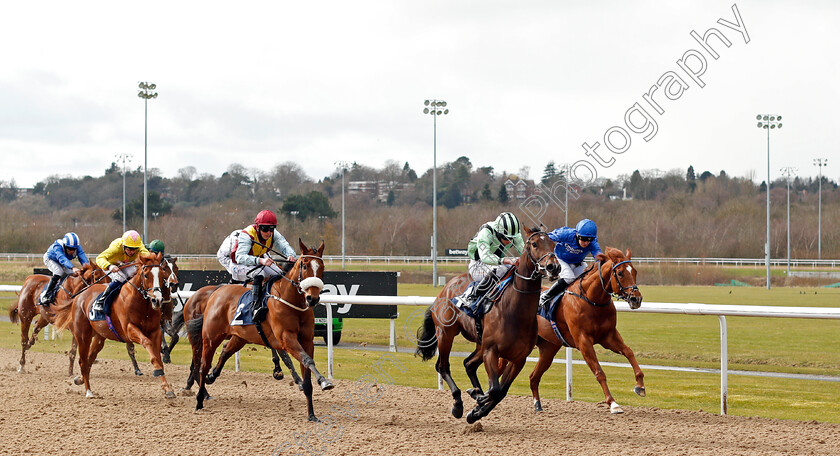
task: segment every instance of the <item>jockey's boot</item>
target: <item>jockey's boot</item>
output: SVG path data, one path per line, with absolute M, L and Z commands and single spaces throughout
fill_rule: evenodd
M 554 298 L 565 290 L 568 284 L 564 278 L 558 278 L 552 286 L 540 297 L 539 306 L 544 308 L 548 306 Z
M 93 311 L 107 313 L 108 310 L 113 299 L 119 291 L 123 283 L 124 282 L 113 281 L 108 284 L 108 286 L 105 291 L 94 302 L 92 308 Z
M 465 298 L 465 302 L 468 307 L 475 310 L 476 315 L 480 315 L 483 309 L 476 306 L 477 301 L 491 288 L 496 279 L 494 273 L 488 273 L 481 281 L 474 286 L 469 294 Z
M 268 310 L 267 306 L 263 305 L 261 297 L 263 278 L 262 276 L 256 276 L 253 281 L 252 292 L 253 318 L 254 323 L 257 324 L 261 323 L 264 319 Z
M 53 275 L 50 280 L 45 290 L 42 294 L 40 298 L 40 304 L 46 308 L 49 308 L 50 303 L 54 301 L 56 294 L 57 294 L 58 284 L 61 278 L 61 275 Z

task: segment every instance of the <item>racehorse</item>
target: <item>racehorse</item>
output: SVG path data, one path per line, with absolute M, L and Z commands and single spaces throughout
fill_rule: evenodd
M 49 324 L 54 323 L 55 314 L 43 306 L 37 305 L 42 290 L 49 280 L 49 276 L 38 274 L 28 276 L 25 280 L 18 298 L 18 302 L 9 309 L 9 318 L 12 323 L 20 322 L 21 330 L 21 345 L 22 349 L 18 372 L 25 372 L 26 352 L 36 341 L 39 332 Z M 81 273 L 71 275 L 59 285 L 59 289 L 55 296 L 55 303 L 68 302 L 75 298 L 75 294 L 85 287 L 89 286 L 105 275 L 104 271 L 89 264 L 81 266 Z M 75 354 L 75 340 L 70 355 L 70 375 L 72 375 L 73 365 Z M 36 315 L 39 317 L 30 337 L 29 330 L 32 322 Z
M 184 305 L 182 311 L 176 313 L 170 325 L 173 331 L 178 331 L 185 325 L 184 320 L 189 321 L 195 319 L 204 313 L 209 296 L 223 285 L 209 285 L 201 288 L 194 293 L 187 301 Z M 272 354 L 272 358 L 275 368 L 272 376 L 277 380 L 282 380 L 284 377 L 279 362 L 281 357 L 289 370 L 296 384 L 302 388 L 302 380 L 297 373 L 287 352 L 280 350 L 279 352 L 271 347 Z M 179 391 L 178 393 L 189 394 L 194 383 L 200 366 L 202 345 L 200 343 L 192 344 L 192 359 L 190 367 L 190 374 L 187 380 L 186 386 Z M 169 351 L 173 347 L 175 342 L 172 342 L 169 346 Z M 164 327 L 168 326 L 164 323 Z M 164 328 L 164 332 L 168 331 Z
M 608 247 L 604 256 L 599 255 L 598 261 L 567 287 L 553 314 L 559 336 L 552 327 L 551 323 L 540 315 L 537 319 L 539 326 L 539 338 L 537 344 L 540 353 L 538 362 L 530 375 L 530 384 L 536 411 L 542 411 L 539 393 L 539 382 L 545 371 L 549 368 L 556 353 L 563 345 L 578 349 L 602 388 L 611 413 L 624 413 L 620 406 L 616 403 L 608 388 L 605 375 L 599 363 L 593 345 L 598 344 L 627 358 L 634 370 L 636 382 L 634 392 L 640 396 L 645 397 L 644 376 L 631 349 L 626 345 L 616 328 L 616 310 L 611 296 L 616 295 L 629 303 L 631 309 L 640 308 L 643 298 L 636 284 L 637 270 L 631 265 L 631 253 Z
M 267 294 L 268 315 L 260 325 L 261 331 L 254 325 L 231 325 L 241 298 L 247 289 L 238 285 L 224 285 L 210 295 L 203 315 L 187 322 L 188 332 L 192 346 L 200 344 L 202 348 L 198 378 L 199 390 L 196 396 L 196 410 L 202 409 L 207 393 L 206 385 L 214 382 L 227 359 L 247 343 L 266 345 L 279 350 L 285 350 L 299 361 L 303 380 L 303 391 L 307 399 L 307 412 L 309 421 L 318 421 L 313 409 L 311 372 L 315 373 L 318 383 L 322 390 L 333 389 L 333 384 L 319 373 L 312 358 L 314 351 L 314 316 L 312 307 L 318 303 L 323 285 L 324 264 L 322 258 L 324 246 L 323 240 L 317 249 L 310 249 L 299 239 L 301 254 L 290 271 L 272 284 Z M 216 367 L 211 371 L 212 358 L 218 346 L 229 336 L 229 341 L 221 352 Z
M 438 351 L 436 369 L 448 385 L 455 401 L 451 411 L 454 418 L 462 418 L 463 408 L 460 391 L 451 376 L 449 358 L 454 337 L 460 333 L 468 340 L 476 343 L 476 350 L 463 362 L 473 387 L 467 392 L 479 403 L 467 416 L 468 423 L 472 423 L 485 416 L 505 397 L 510 386 L 521 370 L 537 339 L 536 313 L 540 294 L 542 277 L 556 278 L 560 268 L 554 252 L 555 243 L 540 229 L 523 227 L 523 236 L 526 240 L 524 249 L 515 267 L 511 286 L 506 287 L 484 318 L 482 335 L 477 334 L 474 320 L 455 307 L 449 298 L 455 291 L 449 288 L 463 288 L 464 275 L 453 278 L 443 289 L 434 303 L 426 312 L 423 324 L 418 330 L 418 344 L 417 353 L 424 361 L 430 359 Z M 483 393 L 475 371 L 483 361 L 488 375 L 488 392 Z
M 90 369 L 106 339 L 117 340 L 121 342 L 128 340 L 142 345 L 148 352 L 154 369 L 153 376 L 161 378 L 161 385 L 167 398 L 174 398 L 175 394 L 165 377 L 160 352 L 162 334 L 160 329 L 161 305 L 171 299 L 171 287 L 177 283 L 177 278 L 161 253 L 141 254 L 137 261 L 133 263 L 138 269 L 137 273 L 122 287 L 111 305 L 110 313 L 111 327 L 107 321 L 90 321 L 87 315 L 97 295 L 106 289 L 104 285 L 98 285 L 85 290 L 75 302 L 53 308 L 56 315 L 55 326 L 60 329 L 70 326 L 78 345 L 80 367 L 82 378 L 76 377 L 73 381 L 78 385 L 84 383 L 87 397 L 98 397 L 90 388 Z

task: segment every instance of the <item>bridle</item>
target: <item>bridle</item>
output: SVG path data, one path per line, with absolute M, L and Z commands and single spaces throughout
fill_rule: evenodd
M 535 231 L 529 236 L 525 243 L 525 251 L 529 260 L 534 266 L 533 270 L 531 271 L 530 275 L 526 276 L 520 274 L 516 268 L 514 271 L 515 276 L 526 281 L 539 281 L 548 275 L 546 267 L 542 265 L 544 259 L 554 257 L 556 260 L 556 256 L 553 250 L 543 255 L 538 259 L 534 256 L 530 241 L 534 236 L 547 234 L 543 231 Z M 516 289 L 519 293 L 539 293 L 540 291 L 533 292 Z
M 613 265 L 607 276 L 615 279 L 615 283 L 617 283 L 618 291 L 613 290 L 615 287 L 610 279 L 605 285 L 604 277 L 601 273 L 601 261 L 597 261 L 578 278 L 580 293 L 575 293 L 570 290 L 566 292 L 582 299 L 591 305 L 598 307 L 608 306 L 612 299 L 620 299 L 629 302 L 630 298 L 629 293 L 633 291 L 638 291 L 638 287 L 635 282 L 629 286 L 622 286 L 616 272 L 618 267 L 624 264 L 630 264 L 631 260 L 624 260 Z M 593 270 L 597 270 L 600 283 L 605 294 L 611 297 L 611 300 L 602 304 L 596 303 L 585 296 L 582 284 L 586 274 Z M 613 291 L 606 290 L 608 284 Z
M 160 264 L 142 265 L 140 271 L 137 273 L 140 277 L 138 281 L 139 287 L 131 281 L 126 282 L 138 291 L 145 300 L 151 303 L 153 307 L 158 307 L 163 304 L 171 303 L 171 293 L 163 300 L 163 288 L 170 290 L 170 281 L 173 277 L 177 280 L 174 276 L 174 272 L 166 279 L 160 282 L 162 286 L 153 283 L 151 287 L 147 287 L 145 283 L 145 271 L 148 267 L 152 269 L 152 273 L 156 275 L 154 269 L 160 270 L 163 263 L 163 260 Z M 161 296 L 159 303 L 157 296 Z
M 303 266 L 302 268 L 304 258 L 316 259 L 320 262 L 320 266 L 323 271 L 323 259 L 315 255 L 301 255 L 295 264 L 298 272 L 296 280 L 289 279 L 285 274 L 280 277 L 292 285 L 299 295 L 304 295 L 307 288 L 316 287 L 319 291 L 323 289 L 324 284 L 322 279 L 314 275 L 309 277 L 303 278 L 302 274 Z M 294 304 L 282 298 L 267 292 L 267 296 L 277 300 L 298 311 L 305 311 L 310 307 L 308 302 L 304 308 Z

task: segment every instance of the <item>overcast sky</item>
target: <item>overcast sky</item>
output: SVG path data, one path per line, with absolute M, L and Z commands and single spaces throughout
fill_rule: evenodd
M 608 178 L 642 169 L 713 171 L 763 180 L 767 173 L 767 135 L 756 127 L 756 113 L 782 114 L 783 129 L 771 131 L 771 179 L 778 177 L 782 166 L 797 166 L 801 176 L 816 176 L 815 156 L 830 159 L 823 173 L 836 180 L 840 166 L 831 114 L 839 105 L 840 6 L 837 1 L 451 1 L 354 1 L 286 2 L 276 0 L 240 2 L 6 2 L 0 20 L 0 181 L 14 180 L 19 187 L 29 187 L 51 175 L 100 176 L 120 152 L 134 155 L 131 167 L 142 166 L 144 151 L 144 108 L 136 87 L 141 80 L 157 83 L 159 97 L 148 102 L 148 165 L 170 178 L 187 165 L 219 177 L 233 162 L 267 171 L 280 162 L 295 161 L 316 181 L 333 172 L 338 159 L 380 168 L 389 158 L 408 163 L 421 174 L 433 165 L 433 117 L 422 114 L 424 98 L 447 100 L 450 113 L 437 119 L 437 164 L 466 155 L 474 164 L 512 172 L 530 166 L 530 178 L 540 178 L 547 162 L 575 163 L 580 178 L 592 171 Z M 689 34 L 694 30 L 701 36 L 714 27 L 732 44 L 728 47 L 713 35 L 707 40 L 717 59 Z M 601 146 L 587 157 L 583 144 Z M 637 111 L 624 118 L 636 102 Z

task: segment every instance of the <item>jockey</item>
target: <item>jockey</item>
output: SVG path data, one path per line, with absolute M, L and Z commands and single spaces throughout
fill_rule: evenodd
M 588 265 L 583 261 L 587 255 L 591 253 L 593 257 L 602 252 L 597 240 L 597 227 L 594 221 L 586 218 L 578 222 L 575 228 L 563 227 L 556 229 L 548 234 L 549 238 L 556 242 L 555 252 L 561 267 L 558 280 L 541 297 L 539 306 L 544 306 L 556 296 L 564 291 L 568 285 L 581 275 Z
M 284 274 L 284 270 L 276 264 L 268 254 L 270 250 L 274 250 L 287 258 L 291 265 L 296 261 L 295 251 L 281 234 L 276 230 L 277 220 L 276 216 L 271 210 L 262 210 L 256 217 L 253 224 L 240 230 L 236 230 L 226 237 L 217 252 L 217 258 L 221 264 L 231 275 L 234 281 L 246 282 L 253 278 L 252 295 L 252 300 L 254 311 L 253 317 L 256 323 L 261 322 L 268 308 L 262 306 L 261 299 L 261 288 L 264 278 Z
M 165 254 L 165 248 L 164 244 L 161 240 L 155 239 L 149 243 L 146 247 L 149 252 L 154 253 L 158 253 Z
M 524 251 L 524 242 L 520 230 L 520 223 L 516 216 L 509 212 L 503 212 L 494 221 L 483 224 L 468 245 L 468 255 L 470 259 L 468 270 L 472 280 L 478 282 L 465 298 L 467 305 L 473 305 L 477 298 L 482 295 L 508 270 L 509 266 L 515 263 L 515 259 L 504 257 L 505 251 L 512 248 L 518 257 Z M 479 313 L 484 309 L 478 309 Z
M 140 255 L 150 253 L 142 241 L 140 234 L 134 230 L 128 230 L 120 237 L 111 242 L 108 248 L 97 256 L 96 263 L 100 268 L 107 272 L 111 280 L 107 288 L 93 304 L 93 310 L 107 313 L 111 303 L 118 293 L 122 285 L 136 274 L 138 267 L 129 264 L 138 259 Z
M 77 274 L 82 270 L 78 267 L 73 266 L 71 260 L 77 257 L 81 266 L 90 263 L 82 247 L 78 237 L 75 233 L 69 232 L 61 239 L 56 240 L 48 249 L 43 257 L 44 264 L 53 274 L 47 286 L 41 295 L 39 300 L 40 304 L 47 308 L 54 300 L 57 293 L 58 284 L 61 279 L 71 274 Z

